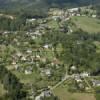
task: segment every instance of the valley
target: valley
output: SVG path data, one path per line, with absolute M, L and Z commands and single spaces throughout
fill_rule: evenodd
M 91 6 L 85 6 L 83 7 L 77 6 L 73 8 L 69 8 L 49 7 L 45 6 L 48 8 L 46 15 L 42 15 L 36 11 L 35 13 L 31 12 L 24 11 L 19 13 L 14 12 L 5 12 L 0 14 L 0 85 L 1 89 L 0 100 L 99 100 L 100 92 L 100 34 L 100 25 L 99 12 L 95 6 L 89 5 Z M 26 1 L 22 1 L 19 3 L 25 4 L 29 3 L 27 0 Z M 18 1 L 12 1 L 13 3 Z M 57 4 L 59 2 L 55 1 Z M 38 11 L 43 13 L 40 10 Z M 61 1 L 59 0 L 60 4 Z

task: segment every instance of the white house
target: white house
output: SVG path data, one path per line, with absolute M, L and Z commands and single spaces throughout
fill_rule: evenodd
M 32 50 L 29 49 L 28 48 L 26 52 L 28 53 L 32 53 Z
M 51 76 L 51 70 L 50 69 L 46 69 L 45 72 L 45 73 L 47 76 Z
M 25 56 L 22 56 L 21 60 L 24 61 L 26 61 L 27 60 Z
M 76 66 L 72 65 L 74 66 L 71 66 L 71 70 L 76 70 Z
M 47 44 L 43 46 L 46 50 L 47 49 L 49 48 L 49 45 Z
M 94 18 L 98 17 L 96 15 L 92 15 L 93 19 Z
M 31 19 L 26 19 L 26 23 L 31 23 L 35 21 L 37 19 L 33 18 Z
M 84 72 L 79 75 L 84 78 L 84 77 L 88 77 L 89 75 L 89 73 L 88 72 Z

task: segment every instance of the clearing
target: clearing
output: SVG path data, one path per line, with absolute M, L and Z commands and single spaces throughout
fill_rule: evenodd
M 76 28 L 77 29 L 78 28 L 78 29 L 82 29 L 84 31 L 88 32 L 88 33 L 97 33 L 100 32 L 100 20 L 95 18 L 87 17 L 87 16 L 76 16 L 71 18 L 71 22 L 74 23 L 74 25 L 72 25 L 72 28 L 74 26 L 74 28 Z M 75 29 L 74 30 L 75 30 Z

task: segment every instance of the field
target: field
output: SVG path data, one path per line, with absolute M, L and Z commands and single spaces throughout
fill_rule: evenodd
M 91 33 L 96 33 L 100 32 L 100 20 L 98 20 L 98 19 L 85 16 L 76 16 L 71 18 L 71 22 L 75 24 L 75 28 L 79 28 L 83 30 L 84 31 Z
M 83 93 L 74 93 L 68 92 L 68 87 L 69 86 L 65 85 L 65 83 L 62 85 L 61 85 L 55 89 L 54 88 L 54 92 L 53 90 L 54 94 L 60 98 L 60 100 L 96 100 L 93 94 Z
M 6 92 L 6 90 L 4 89 L 2 84 L 0 82 L 0 97 L 4 95 Z

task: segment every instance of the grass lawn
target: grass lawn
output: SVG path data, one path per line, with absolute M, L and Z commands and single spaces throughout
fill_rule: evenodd
M 77 26 L 75 27 L 82 29 L 84 31 L 91 33 L 96 33 L 100 32 L 100 20 L 98 20 L 98 19 L 85 16 L 74 16 L 76 17 L 72 17 L 71 21 Z
M 58 87 L 53 91 L 55 95 L 59 97 L 60 99 L 61 100 L 96 100 L 93 94 L 83 93 L 74 93 L 68 92 L 68 84 L 67 86 L 65 82 L 63 85 L 61 85 Z
M 25 73 L 21 73 L 17 71 L 13 71 L 13 75 L 14 73 L 18 78 L 18 80 L 19 78 L 22 83 L 35 83 L 37 79 L 38 80 L 40 78 L 40 74 L 38 72 L 34 71 L 33 72 L 32 74 L 26 75 Z

